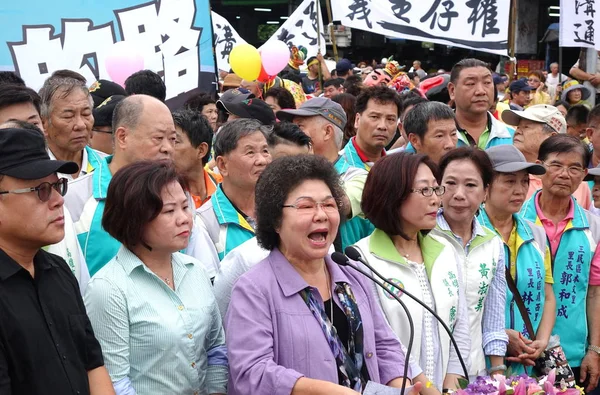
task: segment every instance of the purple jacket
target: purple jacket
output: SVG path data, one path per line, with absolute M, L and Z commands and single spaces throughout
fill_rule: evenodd
M 302 376 L 338 383 L 336 362 L 321 328 L 298 292 L 309 286 L 278 249 L 274 249 L 267 258 L 255 266 L 239 279 L 233 288 L 231 301 L 226 316 L 225 323 L 230 373 L 228 391 L 230 395 L 242 394 L 289 395 L 296 381 Z M 364 337 L 364 355 L 371 381 L 384 384 L 403 375 L 405 357 L 399 341 L 385 320 L 379 305 L 375 299 L 368 279 L 351 269 L 338 266 L 327 256 L 326 261 L 333 282 L 346 282 L 351 286 L 361 313 Z M 341 306 L 337 297 L 334 293 L 335 304 Z M 316 296 L 320 299 L 319 292 L 315 289 Z

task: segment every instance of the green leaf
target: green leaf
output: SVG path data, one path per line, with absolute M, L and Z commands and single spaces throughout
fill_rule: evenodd
M 467 379 L 463 378 L 458 378 L 458 382 L 460 389 L 466 389 L 469 384 L 469 381 Z

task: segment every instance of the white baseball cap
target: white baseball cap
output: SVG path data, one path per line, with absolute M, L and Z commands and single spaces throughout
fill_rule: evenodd
M 509 110 L 502 111 L 502 120 L 509 125 L 518 126 L 521 119 L 526 119 L 535 122 L 547 124 L 558 133 L 564 134 L 567 130 L 567 124 L 563 115 L 559 112 L 557 108 L 549 105 L 539 104 L 527 108 L 523 111 Z

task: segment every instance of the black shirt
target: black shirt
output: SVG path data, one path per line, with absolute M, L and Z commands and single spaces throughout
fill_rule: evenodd
M 312 94 L 316 91 L 320 90 L 320 84 L 318 78 L 312 79 L 310 77 L 306 76 L 302 78 L 302 84 L 303 91 L 307 94 Z
M 89 385 L 87 371 L 104 365 L 100 346 L 95 337 L 80 294 L 78 283 L 63 259 L 57 256 L 41 250 L 34 257 L 35 278 L 31 277 L 30 273 L 8 256 L 4 251 L 0 250 L 0 394 L 27 395 L 50 395 L 89 394 Z
M 338 336 L 347 351 L 348 350 L 349 336 L 350 338 L 348 321 L 347 317 L 341 308 L 337 304 L 333 303 L 333 313 L 331 310 L 331 303 L 332 299 L 330 297 L 324 304 L 325 311 L 328 317 L 333 316 L 333 325 L 335 328 Z M 364 361 L 360 372 L 365 383 L 370 379 L 370 376 L 366 365 L 366 361 Z M 339 385 L 343 385 L 343 381 L 339 371 L 338 372 Z

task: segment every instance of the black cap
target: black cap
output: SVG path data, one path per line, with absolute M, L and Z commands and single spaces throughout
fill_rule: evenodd
M 128 96 L 124 88 L 118 84 L 108 80 L 101 79 L 96 81 L 89 87 L 89 91 L 93 99 L 94 103 L 94 108 L 98 106 L 102 103 L 108 98 L 114 95 L 119 95 Z
M 0 174 L 24 180 L 32 180 L 44 178 L 54 173 L 58 172 L 68 174 L 73 174 L 79 171 L 78 165 L 74 162 L 70 162 L 50 159 L 46 149 L 44 137 L 40 132 L 34 130 L 13 128 L 0 130 L 0 170 Z
M 258 120 L 265 125 L 272 125 L 276 120 L 275 115 L 270 106 L 263 101 L 255 98 L 250 94 L 238 94 L 231 97 L 225 97 L 225 93 L 217 103 L 217 106 L 222 108 L 229 113 L 237 116 L 241 118 L 246 118 Z
M 108 98 L 95 108 L 93 109 L 94 125 L 95 127 L 104 126 L 112 126 L 112 116 L 115 108 L 118 103 L 123 100 L 127 96 L 119 95 L 113 95 Z

